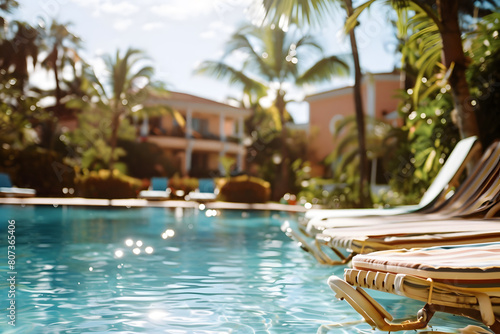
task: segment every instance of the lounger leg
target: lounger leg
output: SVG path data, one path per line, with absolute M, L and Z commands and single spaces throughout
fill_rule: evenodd
M 428 305 L 425 305 L 418 313 L 416 321 L 407 321 L 398 324 L 387 322 L 392 320 L 392 316 L 378 303 L 359 287 L 356 289 L 343 280 L 335 276 L 331 276 L 328 280 L 328 283 L 331 289 L 335 292 L 338 299 L 344 299 L 365 319 L 367 323 L 382 330 L 387 331 L 412 330 L 425 328 L 432 317 L 435 311 Z
M 333 247 L 327 246 L 330 250 L 332 250 L 335 254 L 340 260 L 335 260 L 333 259 L 325 253 L 322 249 L 322 244 L 316 239 L 314 245 L 315 243 L 315 249 L 317 249 L 318 253 L 320 253 L 325 260 L 325 264 L 334 265 L 343 265 L 349 263 L 351 260 L 356 254 L 357 253 L 352 252 L 346 257 L 337 249 Z
M 336 265 L 340 265 L 348 263 L 352 258 L 356 254 L 350 254 L 347 258 L 340 252 L 338 250 L 332 249 L 339 258 L 341 260 L 334 260 L 323 251 L 320 245 L 317 240 L 312 244 L 306 241 L 298 232 L 294 231 L 288 222 L 282 223 L 281 229 L 287 236 L 298 243 L 301 248 L 305 251 L 309 253 L 321 264 Z
M 484 316 L 480 310 L 470 309 L 457 308 L 449 306 L 439 305 L 434 304 L 430 305 L 428 304 L 425 306 L 434 312 L 443 312 L 447 313 L 461 316 L 476 320 L 476 321 L 484 323 L 487 326 L 496 334 L 500 334 L 500 319 L 495 318 L 491 321 L 485 321 Z

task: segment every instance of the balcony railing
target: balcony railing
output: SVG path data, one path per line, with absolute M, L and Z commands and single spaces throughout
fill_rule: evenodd
M 238 141 L 234 140 L 235 139 L 229 140 L 229 138 L 224 142 L 219 140 L 219 138 L 214 139 L 204 138 L 198 138 L 193 136 L 191 139 L 192 141 L 192 149 L 197 150 L 204 151 L 219 152 L 224 151 L 228 153 L 237 153 L 241 150 L 241 146 Z M 176 136 L 162 135 L 152 135 L 154 136 L 149 136 L 147 140 L 156 144 L 166 149 L 174 149 L 179 150 L 186 149 L 188 145 L 188 138 Z

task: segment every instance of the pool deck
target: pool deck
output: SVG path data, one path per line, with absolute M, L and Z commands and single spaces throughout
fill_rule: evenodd
M 0 199 L 0 205 L 43 205 L 62 206 L 66 205 L 75 206 L 88 206 L 111 207 L 152 207 L 175 208 L 199 208 L 203 204 L 205 209 L 213 209 L 220 210 L 224 209 L 243 210 L 279 211 L 296 212 L 306 212 L 307 210 L 303 205 L 291 205 L 276 203 L 257 203 L 253 204 L 245 203 L 219 202 L 221 201 L 209 202 L 204 202 L 177 200 L 162 200 L 130 199 L 97 199 L 73 197 L 74 198 L 60 198 L 38 197 L 24 198 L 4 197 Z

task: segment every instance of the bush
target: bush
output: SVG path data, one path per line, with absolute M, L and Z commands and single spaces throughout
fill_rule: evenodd
M 38 148 L 33 146 L 22 150 L 0 147 L 0 172 L 5 172 L 9 174 L 15 186 L 35 189 L 38 196 L 59 197 L 71 195 L 74 185 L 74 181 L 75 173 L 73 168 L 65 163 L 61 155 L 54 151 Z M 66 192 L 62 191 L 66 188 Z
M 111 171 L 102 169 L 98 171 L 85 172 L 81 175 L 77 176 L 75 180 L 76 192 L 78 196 L 90 198 L 103 198 L 107 199 L 130 198 L 136 198 L 139 192 L 147 188 L 147 182 L 124 175 L 116 170 Z
M 263 180 L 258 178 L 242 175 L 243 176 L 238 176 L 227 179 L 220 179 L 218 182 L 218 188 L 220 189 L 219 196 L 220 200 L 231 202 L 246 203 L 264 203 L 270 200 L 271 191 L 269 182 Z
M 188 193 L 197 189 L 199 184 L 198 179 L 194 178 L 184 177 L 180 178 L 177 174 L 170 178 L 168 183 L 168 187 L 171 191 L 170 197 L 174 199 L 183 199 Z
M 148 179 L 155 176 L 170 176 L 175 174 L 179 170 L 174 165 L 173 161 L 176 161 L 170 152 L 166 152 L 156 144 L 147 142 L 137 142 L 121 140 L 118 144 L 128 153 L 119 160 L 127 165 L 127 174 L 137 178 L 146 178 Z

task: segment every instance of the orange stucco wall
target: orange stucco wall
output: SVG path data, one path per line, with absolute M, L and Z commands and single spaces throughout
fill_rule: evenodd
M 398 103 L 400 102 L 396 96 L 400 87 L 400 82 L 390 81 L 381 81 L 377 82 L 376 89 L 376 117 L 380 119 L 384 119 L 387 114 L 393 112 L 397 110 Z M 401 125 L 401 120 L 399 119 L 396 123 L 390 122 L 394 126 Z
M 315 95 L 306 99 L 309 103 L 310 141 L 308 157 L 312 164 L 313 172 L 314 176 L 322 176 L 324 169 L 320 162 L 335 149 L 335 143 L 338 139 L 331 131 L 335 122 L 332 118 L 342 116 L 354 115 L 355 111 L 353 92 L 351 87 L 340 89 Z M 371 80 L 366 80 L 362 87 L 362 96 L 365 115 L 372 109 L 376 118 L 384 120 L 386 115 L 393 112 L 397 109 L 398 101 L 395 97 L 399 88 L 399 77 L 396 75 L 384 75 L 378 78 L 376 74 Z M 368 86 L 372 84 L 370 94 Z M 370 104 L 374 104 L 375 108 L 370 108 Z M 397 121 L 390 124 L 397 125 Z
M 351 94 L 343 94 L 325 99 L 310 101 L 310 114 L 309 118 L 310 122 L 310 133 L 311 135 L 309 149 L 309 158 L 313 165 L 313 174 L 323 174 L 322 169 L 318 165 L 327 155 L 333 151 L 334 147 L 334 137 L 331 131 L 332 118 L 337 115 L 341 115 L 345 117 L 354 113 L 354 101 Z

